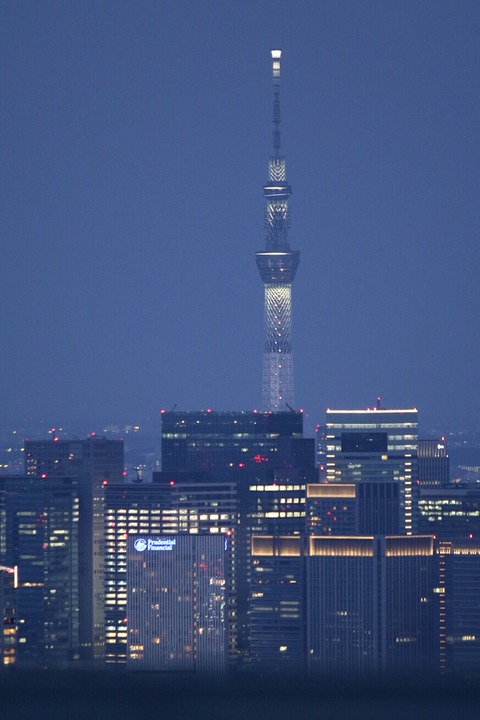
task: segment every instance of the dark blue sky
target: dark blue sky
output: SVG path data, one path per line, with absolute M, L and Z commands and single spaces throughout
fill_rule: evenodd
M 290 0 L 122 1 L 1 1 L 1 89 L 1 359 L 0 392 L 3 420 L 17 422 L 27 418 L 61 421 L 136 421 L 177 404 L 179 409 L 250 409 L 260 406 L 264 291 L 255 266 L 254 253 L 264 246 L 264 203 L 262 195 L 271 143 L 271 47 L 282 46 L 282 143 L 292 190 L 290 243 L 302 256 L 293 291 L 297 403 L 322 422 L 325 407 L 365 407 L 380 394 L 385 406 L 418 406 L 424 425 L 479 424 L 480 110 L 480 4 L 475 0 Z

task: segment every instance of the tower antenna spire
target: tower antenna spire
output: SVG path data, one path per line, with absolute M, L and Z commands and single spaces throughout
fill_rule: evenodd
M 274 127 L 273 132 L 273 149 L 275 157 L 279 157 L 280 153 L 280 85 L 281 59 L 282 50 L 271 50 L 273 75 L 273 90 L 274 94 L 273 101 L 273 123 Z
M 280 75 L 282 50 L 276 49 L 271 51 L 273 68 L 273 154 L 269 159 L 267 184 L 263 188 L 266 201 L 266 212 L 265 225 L 266 231 L 265 250 L 256 253 L 256 263 L 265 288 L 265 333 L 263 371 L 263 408 L 267 411 L 279 411 L 294 406 L 294 384 L 292 342 L 291 288 L 300 259 L 298 251 L 292 251 L 288 242 L 289 214 L 288 200 L 292 192 L 286 178 L 286 166 L 285 159 L 280 152 Z

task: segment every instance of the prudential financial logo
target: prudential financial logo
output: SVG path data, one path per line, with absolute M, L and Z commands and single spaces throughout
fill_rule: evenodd
M 134 542 L 134 547 L 137 552 L 152 551 L 171 551 L 176 544 L 176 538 L 159 538 L 155 539 L 151 538 L 137 538 Z
M 134 547 L 136 551 L 142 552 L 146 550 L 148 544 L 146 539 L 142 538 L 137 538 L 134 543 Z

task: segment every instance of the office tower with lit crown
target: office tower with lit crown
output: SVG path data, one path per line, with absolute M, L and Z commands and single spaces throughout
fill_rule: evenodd
M 229 539 L 224 536 L 210 534 L 206 535 L 184 534 L 151 537 L 143 534 L 127 538 L 127 592 L 128 648 L 127 668 L 132 671 L 181 672 L 221 675 L 227 672 L 228 638 L 227 586 Z
M 409 675 L 432 672 L 435 665 L 435 609 L 434 594 L 435 572 L 434 541 L 430 536 L 352 536 L 348 537 L 310 537 L 307 553 L 307 654 L 310 673 L 364 675 L 381 672 Z
M 269 161 L 268 181 L 264 188 L 264 195 L 267 203 L 266 214 L 266 239 L 265 250 L 256 253 L 256 264 L 265 287 L 263 379 L 262 398 L 263 410 L 270 411 L 284 410 L 288 407 L 295 407 L 294 394 L 294 374 L 292 344 L 292 311 L 291 288 L 299 264 L 300 252 L 291 250 L 288 239 L 289 219 L 289 210 L 288 201 L 292 191 L 286 179 L 286 164 L 280 150 L 280 82 L 281 50 L 272 50 L 273 72 L 273 153 Z
M 433 671 L 436 661 L 436 641 L 434 630 L 436 620 L 435 585 L 435 562 L 433 538 L 416 536 L 365 536 L 307 537 L 262 535 L 252 537 L 251 624 L 251 667 L 260 671 L 303 673 L 306 669 L 310 674 L 360 676 L 372 676 L 380 672 L 408 674 Z
M 15 619 L 4 626 L 9 638 L 16 636 L 18 667 L 68 668 L 79 658 L 79 629 L 78 528 L 79 512 L 77 479 L 57 476 L 38 478 L 27 476 L 2 476 L 0 480 L 0 565 L 7 568 L 17 567 L 14 595 Z
M 79 627 L 81 660 L 87 663 L 103 664 L 104 659 L 104 634 L 105 630 L 104 613 L 104 488 L 111 483 L 123 484 L 124 477 L 123 441 L 108 439 L 94 435 L 83 440 L 59 440 L 54 433 L 52 439 L 47 441 L 25 441 L 25 466 L 27 474 L 39 478 L 63 475 L 76 477 L 78 481 L 79 511 Z
M 330 484 L 345 483 L 351 486 L 351 494 L 355 498 L 357 518 L 356 532 L 361 535 L 380 534 L 412 534 L 416 532 L 417 509 L 417 486 L 418 414 L 417 409 L 380 409 L 377 405 L 374 409 L 358 410 L 327 410 L 326 437 L 327 446 L 326 461 L 326 482 Z
M 306 485 L 306 511 L 307 533 L 311 535 L 340 535 L 344 536 L 357 534 L 359 525 L 359 504 L 357 500 L 357 487 L 355 483 L 315 483 Z M 392 504 L 392 513 L 397 517 L 397 511 Z
M 249 615 L 249 633 L 250 655 L 249 669 L 255 672 L 286 673 L 293 675 L 303 674 L 306 667 L 306 637 L 304 545 L 304 536 L 298 535 L 263 534 L 251 536 L 251 565 Z

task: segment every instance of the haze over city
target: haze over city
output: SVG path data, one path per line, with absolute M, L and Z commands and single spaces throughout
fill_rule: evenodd
M 294 713 L 360 720 L 376 716 L 420 718 L 475 717 L 480 663 L 480 435 L 478 382 L 479 232 L 480 6 L 472 0 L 250 0 L 66 2 L 62 0 L 0 2 L 2 221 L 0 423 L 0 687 L 5 715 L 65 718 L 143 716 L 158 707 L 169 717 L 291 717 Z
M 293 291 L 293 322 L 297 405 L 321 422 L 326 407 L 367 407 L 380 395 L 387 407 L 419 407 L 422 424 L 475 426 L 478 422 L 477 372 L 480 359 L 478 328 L 479 135 L 480 8 L 477 2 L 425 1 L 229 2 L 178 2 L 2 3 L 1 39 L 3 256 L 1 281 L 3 355 L 0 382 L 4 421 L 128 421 L 156 415 L 161 408 L 253 409 L 261 405 L 263 288 L 253 259 L 265 242 L 263 189 L 271 147 L 271 47 L 282 47 L 282 148 L 292 189 L 290 243 L 302 253 Z

